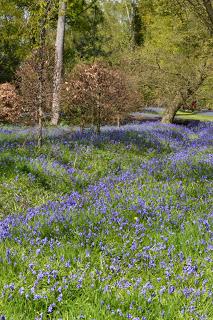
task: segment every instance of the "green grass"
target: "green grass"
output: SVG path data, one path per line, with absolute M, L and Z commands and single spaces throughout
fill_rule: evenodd
M 176 115 L 176 117 L 183 119 L 195 120 L 204 121 L 213 121 L 213 116 L 205 115 L 201 115 L 198 113 L 197 115 L 195 112 L 195 114 L 191 112 L 186 112 L 178 111 Z

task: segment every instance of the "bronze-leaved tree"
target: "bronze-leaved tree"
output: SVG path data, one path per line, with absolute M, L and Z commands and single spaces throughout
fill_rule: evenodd
M 19 122 L 21 113 L 22 113 L 21 102 L 21 98 L 17 93 L 15 86 L 9 83 L 2 83 L 4 84 L 0 84 L 0 122 L 4 122 L 15 123 Z
M 65 82 L 62 95 L 63 97 L 64 110 L 72 122 L 77 119 L 81 127 L 83 127 L 87 124 L 91 124 L 95 126 L 97 130 L 97 133 L 100 133 L 100 126 L 116 119 L 119 126 L 120 120 L 127 113 L 136 109 L 139 103 L 137 88 L 133 81 L 131 81 L 131 77 L 128 78 L 123 72 L 100 62 L 96 62 L 93 64 L 80 64 L 75 69 L 67 78 Z

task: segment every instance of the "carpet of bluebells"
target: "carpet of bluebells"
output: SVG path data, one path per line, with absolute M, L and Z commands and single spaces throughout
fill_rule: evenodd
M 0 127 L 0 320 L 56 319 L 71 320 L 77 319 L 94 320 L 128 319 L 137 320 L 202 320 L 213 319 L 212 263 L 213 237 L 212 226 L 213 208 L 212 204 L 213 152 L 213 123 L 203 122 L 184 126 L 149 123 L 137 125 L 127 125 L 120 128 L 104 127 L 100 137 L 90 130 L 83 133 L 60 129 L 45 129 L 44 145 L 39 149 L 36 144 L 36 133 L 34 129 L 13 127 Z

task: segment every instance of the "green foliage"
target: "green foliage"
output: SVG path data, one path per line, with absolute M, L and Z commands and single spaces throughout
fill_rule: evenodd
M 13 0 L 5 1 L 7 0 L 2 0 L 0 6 L 0 26 L 1 24 L 0 32 L 0 69 L 1 71 L 0 82 L 11 81 L 14 77 L 14 73 L 19 65 L 32 50 L 39 47 L 40 39 L 40 21 L 44 16 L 46 6 L 49 2 L 43 0 L 37 1 L 32 1 L 24 0 L 26 1 Z M 57 6 L 55 6 L 53 1 L 45 23 L 48 28 L 53 27 L 54 16 Z
M 98 1 L 92 1 L 92 0 L 88 2 L 86 1 L 74 1 L 68 6 L 66 18 L 67 23 L 67 27 L 65 41 L 65 66 L 70 69 L 77 61 L 82 60 L 93 61 L 97 57 L 101 57 L 107 55 L 103 48 L 103 44 L 106 40 L 104 36 L 100 33 L 99 29 L 103 22 L 103 13 L 100 6 Z
M 23 30 L 26 24 L 26 20 L 24 7 L 25 1 L 1 0 L 0 7 L 0 81 L 1 83 L 9 81 L 13 78 L 14 72 L 20 62 L 26 54 L 28 48 L 28 44 L 26 40 L 23 36 Z
M 41 0 L 37 1 L 2 0 L 0 6 L 0 24 L 1 28 L 0 33 L 0 72 L 1 70 L 0 82 L 12 81 L 15 71 L 20 64 L 32 50 L 39 47 L 40 39 L 40 26 L 42 18 L 45 16 L 45 24 L 48 31 L 47 42 L 49 46 L 54 46 L 58 9 L 59 2 L 55 0 L 51 1 Z M 98 1 L 68 1 L 67 6 L 66 19 L 67 23 L 65 45 L 65 66 L 71 68 L 79 58 L 86 59 L 92 59 L 97 56 L 101 56 L 106 55 L 102 49 L 102 45 L 105 40 L 98 30 L 103 21 L 103 14 Z M 48 16 L 45 15 L 46 6 L 49 6 Z
M 140 16 L 139 6 L 138 2 L 133 1 L 132 4 L 132 21 L 131 25 L 133 36 L 133 46 L 141 46 L 144 42 L 145 29 L 145 25 L 143 22 L 141 14 Z
M 125 52 L 122 64 L 130 67 L 133 73 L 137 73 L 141 83 L 141 88 L 147 105 L 151 105 L 155 104 L 165 106 L 171 111 L 171 122 L 176 111 L 181 105 L 189 108 L 193 101 L 197 101 L 197 106 L 205 108 L 206 104 L 209 109 L 212 105 L 212 57 L 212 40 L 203 24 L 197 20 L 192 12 L 188 11 L 186 16 L 179 15 L 178 8 L 170 6 L 163 0 L 159 3 L 152 1 L 140 2 L 140 9 L 146 28 L 145 42 L 143 47 L 136 50 L 132 53 Z

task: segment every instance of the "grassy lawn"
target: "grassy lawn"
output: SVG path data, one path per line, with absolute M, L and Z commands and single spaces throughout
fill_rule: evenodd
M 194 125 L 184 126 L 147 123 L 140 125 L 129 125 L 119 128 L 105 128 L 99 137 L 89 130 L 83 134 L 77 133 L 64 133 L 57 129 L 48 129 L 42 149 L 36 147 L 35 134 L 18 128 L 0 128 L 0 312 L 0 318 L 10 320 L 27 319 L 109 320 L 113 319 L 152 320 L 170 320 L 213 319 L 212 294 L 212 203 L 212 133 L 213 127 L 211 122 L 205 122 Z
M 200 114 L 198 113 L 199 114 L 194 113 L 196 114 L 190 112 L 186 112 L 178 111 L 176 117 L 183 119 L 195 120 L 204 121 L 213 121 L 213 116 Z

